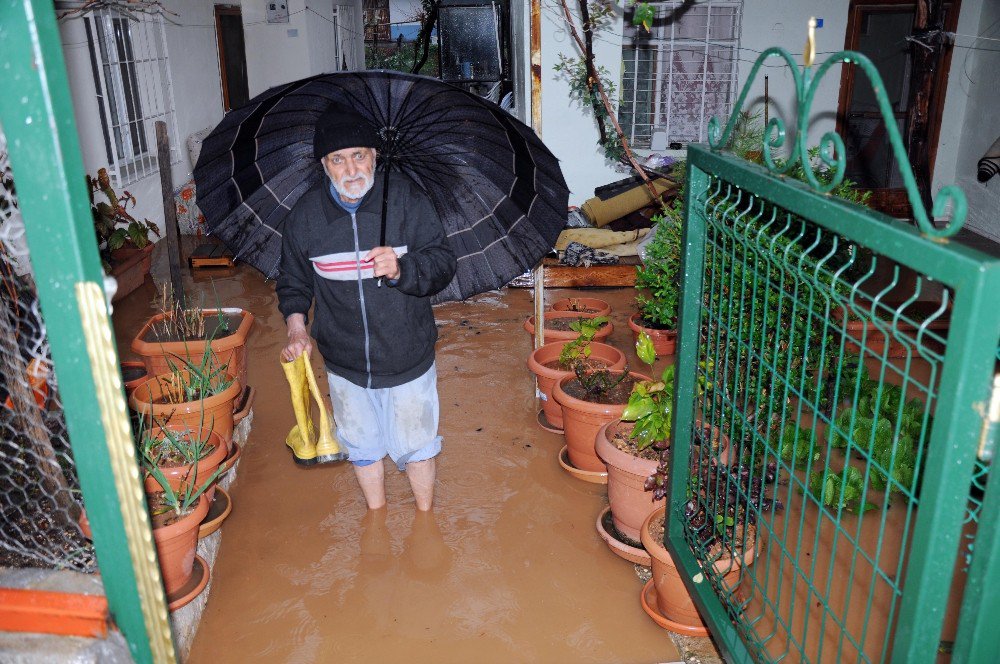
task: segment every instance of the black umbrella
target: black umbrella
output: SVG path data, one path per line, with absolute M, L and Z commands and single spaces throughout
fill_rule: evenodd
M 326 176 L 313 156 L 312 147 L 315 121 L 332 102 L 354 108 L 380 131 L 379 167 L 407 174 L 432 201 L 458 259 L 458 271 L 452 283 L 434 299 L 438 301 L 455 300 L 500 287 L 532 268 L 551 249 L 566 220 L 568 191 L 557 161 L 532 130 L 489 101 L 436 79 L 386 71 L 366 71 L 322 75 L 273 88 L 231 113 L 206 137 L 194 174 L 199 205 L 211 233 L 219 236 L 238 258 L 258 268 L 268 279 L 277 277 L 280 267 L 281 226 L 288 212 L 303 193 Z

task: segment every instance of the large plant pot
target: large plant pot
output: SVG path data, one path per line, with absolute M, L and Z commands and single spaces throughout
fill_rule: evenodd
M 528 367 L 536 376 L 541 397 L 543 410 L 548 422 L 558 429 L 563 428 L 562 409 L 552 396 L 553 387 L 558 380 L 568 376 L 572 376 L 574 372 L 551 368 L 545 365 L 558 359 L 563 349 L 568 342 L 563 341 L 547 344 L 533 351 L 527 361 Z M 590 346 L 591 352 L 590 358 L 599 359 L 607 363 L 609 369 L 622 369 L 626 362 L 625 354 L 612 346 L 602 343 L 592 342 Z
M 234 401 L 241 392 L 241 386 L 237 380 L 232 380 L 231 384 L 220 393 L 200 400 L 174 404 L 161 403 L 166 393 L 172 374 L 155 375 L 137 386 L 129 400 L 130 407 L 149 421 L 150 426 L 165 424 L 183 426 L 195 430 L 203 427 L 208 428 L 221 437 L 225 444 L 227 451 L 232 438 Z M 183 376 L 188 372 L 180 372 Z M 232 375 L 226 375 L 231 380 Z
M 563 378 L 556 382 L 553 389 L 553 396 L 562 409 L 564 434 L 567 444 L 569 461 L 578 469 L 597 472 L 606 472 L 607 468 L 597 455 L 595 449 L 595 442 L 598 430 L 606 423 L 619 420 L 627 403 L 608 404 L 589 402 L 572 396 L 565 391 L 565 385 L 577 378 L 571 375 Z M 646 376 L 636 373 L 628 374 L 637 380 L 651 380 Z
M 171 594 L 185 585 L 192 575 L 198 538 L 199 525 L 209 511 L 209 503 L 205 496 L 201 496 L 196 508 L 172 524 L 154 529 L 153 534 L 166 594 Z
M 141 249 L 119 250 L 112 253 L 112 260 L 116 261 L 111 270 L 111 275 L 116 279 L 117 289 L 112 299 L 113 303 L 120 300 L 140 287 L 149 273 L 151 265 L 151 258 L 153 250 L 153 242 Z
M 227 458 L 227 447 L 224 440 L 216 433 L 204 428 L 200 433 L 200 437 L 208 436 L 208 445 L 214 446 L 214 451 L 196 464 L 189 464 L 177 466 L 159 466 L 172 489 L 177 490 L 185 483 L 192 483 L 199 487 L 206 481 Z M 144 488 L 147 493 L 159 492 L 163 489 L 153 476 L 147 476 L 144 481 Z M 215 481 L 204 493 L 209 502 L 213 500 L 216 487 Z M 168 425 L 166 429 L 180 433 L 188 429 L 184 426 Z M 150 432 L 153 437 L 160 438 L 164 436 L 163 429 L 156 427 Z
M 596 454 L 606 465 L 608 473 L 608 498 L 610 505 L 613 524 L 620 534 L 634 542 L 640 542 L 640 529 L 643 522 L 649 514 L 665 503 L 665 499 L 654 501 L 651 493 L 644 490 L 645 480 L 657 469 L 658 461 L 640 458 L 619 449 L 612 441 L 616 430 L 631 430 L 631 424 L 613 421 L 605 424 L 597 432 L 595 443 Z
M 657 356 L 662 357 L 671 356 L 675 354 L 677 341 L 677 334 L 676 330 L 668 329 L 657 329 L 644 326 L 640 312 L 635 312 L 628 320 L 628 324 L 632 332 L 634 342 L 638 340 L 640 332 L 644 331 L 650 338 L 653 344 Z
M 132 341 L 131 348 L 133 352 L 140 356 L 150 376 L 171 372 L 168 360 L 182 369 L 182 362 L 177 358 L 183 358 L 198 364 L 204 355 L 207 340 L 174 341 L 151 341 L 154 327 L 173 314 L 161 313 L 150 318 Z M 240 321 L 235 330 L 227 336 L 215 338 L 211 342 L 211 347 L 218 365 L 227 365 L 227 372 L 235 375 L 241 385 L 247 385 L 247 340 L 254 322 L 254 317 L 250 312 L 240 309 L 221 309 L 224 314 L 240 314 Z M 205 316 L 215 316 L 219 309 L 205 309 Z
M 932 332 L 943 338 L 947 338 L 950 325 L 950 309 L 939 315 L 935 315 L 940 308 L 939 303 L 929 302 L 917 302 L 904 309 L 903 314 L 912 317 L 935 317 L 925 324 L 917 325 L 900 320 L 880 320 L 876 322 L 868 318 L 862 319 L 850 313 L 844 324 L 845 310 L 842 306 L 831 309 L 832 327 L 837 334 L 843 329 L 846 336 L 845 349 L 849 352 L 861 354 L 861 343 L 869 353 L 879 358 L 884 353 L 886 357 L 895 359 L 904 358 L 909 354 L 915 357 L 920 357 L 914 340 L 921 339 L 920 343 L 937 352 L 941 352 L 944 348 L 937 340 L 922 336 L 921 327 L 927 332 Z M 898 339 L 891 331 L 896 330 L 908 340 L 905 342 Z M 882 330 L 888 330 L 889 344 L 886 350 L 886 333 Z M 902 305 L 888 304 L 893 309 Z
M 565 298 L 555 301 L 551 306 L 551 311 L 567 311 L 577 313 L 588 313 L 598 316 L 610 316 L 612 309 L 610 304 L 603 300 L 596 298 L 581 297 L 577 298 Z
M 665 506 L 661 506 L 647 516 L 640 529 L 641 543 L 651 557 L 652 580 L 656 591 L 656 605 L 661 615 L 669 620 L 688 628 L 706 628 L 688 592 L 680 573 L 661 540 L 651 533 L 651 527 L 665 516 Z M 723 557 L 714 564 L 715 571 L 723 575 L 723 584 L 726 588 L 733 589 L 739 584 L 741 567 L 751 565 L 756 551 L 756 546 L 744 554 L 741 561 L 734 561 L 728 556 Z
M 561 341 L 573 341 L 579 336 L 578 332 L 570 330 L 554 330 L 546 328 L 544 338 L 546 344 Z M 593 318 L 597 315 L 566 311 L 549 311 L 544 313 L 545 320 L 564 319 Z M 597 342 L 604 342 L 614 329 L 610 320 L 596 332 L 593 340 Z M 531 336 L 533 345 L 535 334 L 535 316 L 530 316 L 522 326 Z

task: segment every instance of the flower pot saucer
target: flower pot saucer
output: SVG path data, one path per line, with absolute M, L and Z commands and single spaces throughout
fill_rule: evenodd
M 232 502 L 228 493 L 220 487 L 217 487 L 211 504 L 208 512 L 199 527 L 199 539 L 203 538 L 217 531 L 221 526 L 224 520 L 228 517 L 232 510 Z
M 558 434 L 564 434 L 564 429 L 557 427 L 550 422 L 545 414 L 544 409 L 539 409 L 536 420 L 539 426 L 546 431 Z
M 220 474 L 220 477 L 231 471 L 243 452 L 239 443 L 233 442 L 232 441 L 229 453 L 220 465 L 223 470 Z
M 577 468 L 570 463 L 568 455 L 568 446 L 563 446 L 559 453 L 558 458 L 560 464 L 564 470 L 574 477 L 590 483 L 599 484 L 607 484 L 608 480 L 608 473 L 599 471 L 588 471 Z
M 610 505 L 602 511 L 597 520 L 596 525 L 598 533 L 614 554 L 630 562 L 648 567 L 651 565 L 651 557 L 643 548 L 634 546 L 626 541 L 614 527 L 612 518 Z
M 660 613 L 656 601 L 656 592 L 652 578 L 643 587 L 640 598 L 643 610 L 661 627 L 668 630 L 685 636 L 696 637 L 708 637 L 709 633 L 707 628 L 703 626 L 696 627 L 679 623 L 668 619 Z
M 234 426 L 244 419 L 250 412 L 254 402 L 256 391 L 252 386 L 246 386 L 241 393 L 241 395 L 234 400 Z
M 209 582 L 210 576 L 210 572 L 209 567 L 205 560 L 199 556 L 195 555 L 191 576 L 185 584 L 173 592 L 167 595 L 168 610 L 173 611 L 184 606 L 189 603 L 203 591 Z

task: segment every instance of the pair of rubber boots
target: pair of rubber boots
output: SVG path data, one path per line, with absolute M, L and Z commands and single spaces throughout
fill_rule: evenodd
M 289 363 L 282 362 L 282 366 L 289 384 L 296 423 L 286 438 L 286 444 L 292 452 L 294 461 L 298 464 L 308 466 L 345 460 L 348 455 L 342 448 L 333 433 L 328 413 L 324 405 L 323 397 L 318 388 L 312 367 L 305 352 Z M 320 415 L 318 438 L 313 423 L 311 411 L 311 399 L 316 400 Z

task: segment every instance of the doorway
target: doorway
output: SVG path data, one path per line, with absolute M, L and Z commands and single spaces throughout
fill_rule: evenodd
M 224 109 L 225 113 L 246 104 L 249 99 L 246 60 L 241 8 L 237 6 L 225 5 L 215 5 L 215 22 L 216 26 Z
M 845 65 L 843 69 L 838 114 L 838 131 L 844 139 L 847 151 L 846 177 L 872 193 L 870 206 L 892 216 L 910 217 L 910 206 L 875 96 L 865 76 L 856 65 Z M 857 51 L 869 57 L 881 74 L 900 134 L 904 136 L 910 112 L 911 87 L 919 84 L 912 75 L 911 46 L 907 38 L 913 34 L 917 3 L 913 0 L 852 0 L 849 11 L 845 49 Z M 933 172 L 951 57 L 951 46 L 945 48 L 936 69 L 933 90 L 929 103 L 928 142 L 930 146 L 929 165 Z M 957 0 L 945 4 L 944 29 L 953 32 L 956 27 L 960 4 Z

